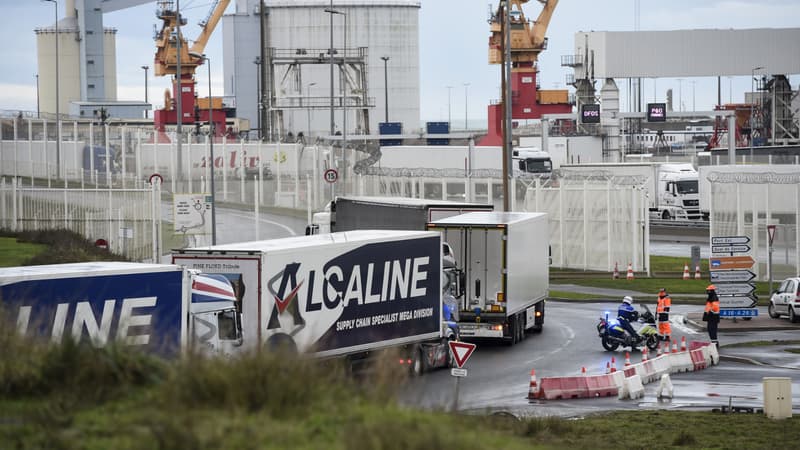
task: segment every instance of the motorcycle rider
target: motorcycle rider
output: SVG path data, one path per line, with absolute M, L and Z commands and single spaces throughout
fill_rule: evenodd
M 629 333 L 632 338 L 634 343 L 638 343 L 642 341 L 642 337 L 638 334 L 630 323 L 632 321 L 637 321 L 639 317 L 639 313 L 633 308 L 633 298 L 630 296 L 625 296 L 622 303 L 618 306 L 618 320 L 621 326 Z

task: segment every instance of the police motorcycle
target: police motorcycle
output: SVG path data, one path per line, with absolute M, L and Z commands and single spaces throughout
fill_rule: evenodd
M 646 305 L 640 305 L 640 312 L 637 321 L 643 323 L 643 326 L 636 331 L 641 338 L 641 341 L 634 342 L 634 338 L 624 329 L 617 318 L 610 319 L 607 311 L 604 317 L 600 317 L 597 327 L 598 334 L 601 339 L 601 343 L 605 350 L 610 351 L 614 351 L 621 346 L 624 347 L 631 347 L 632 351 L 643 344 L 651 351 L 656 351 L 659 344 L 658 333 L 656 325 L 655 317 Z

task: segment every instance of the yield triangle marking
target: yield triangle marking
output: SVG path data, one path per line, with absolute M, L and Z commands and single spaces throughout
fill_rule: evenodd
M 471 355 L 477 345 L 470 343 L 454 341 L 449 342 L 450 349 L 454 356 L 458 368 L 462 368 Z

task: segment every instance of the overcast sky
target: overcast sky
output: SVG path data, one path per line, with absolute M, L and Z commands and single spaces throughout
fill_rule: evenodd
M 420 18 L 421 116 L 422 120 L 448 120 L 448 107 L 455 128 L 463 124 L 466 109 L 470 122 L 485 120 L 487 103 L 499 97 L 499 66 L 487 64 L 488 20 L 489 3 L 496 7 L 497 1 L 455 0 L 421 0 Z M 729 28 L 800 27 L 800 0 L 640 0 L 639 26 L 641 30 Z M 0 60 L 0 110 L 36 110 L 36 27 L 53 25 L 53 5 L 39 0 L 0 0 L 0 41 L 5 43 Z M 549 46 L 539 57 L 541 85 L 543 89 L 566 88 L 565 77 L 572 70 L 560 66 L 561 56 L 574 53 L 574 34 L 579 31 L 633 31 L 635 22 L 634 0 L 560 0 L 547 31 Z M 116 28 L 118 100 L 144 100 L 144 65 L 152 66 L 154 52 L 153 27 L 161 25 L 155 14 L 156 5 L 154 1 L 144 5 L 104 15 L 104 25 Z M 681 84 L 675 79 L 661 79 L 644 81 L 643 91 L 646 101 L 664 101 L 667 89 L 672 88 L 676 110 L 680 90 L 685 109 L 710 110 L 716 101 L 716 78 L 685 79 Z M 212 35 L 206 51 L 212 61 L 212 88 L 214 95 L 222 95 L 222 24 Z M 212 0 L 181 0 L 181 8 L 190 25 L 184 35 L 194 39 L 199 33 L 196 23 L 205 18 Z M 750 91 L 750 76 L 722 80 L 722 101 L 743 102 L 743 91 Z M 150 69 L 149 100 L 157 107 L 163 106 L 163 90 L 169 86 L 167 77 L 154 78 Z M 525 4 L 526 17 L 535 19 L 541 8 L 537 0 Z M 206 96 L 207 71 L 198 69 L 199 95 Z M 791 76 L 792 88 L 797 89 L 800 76 Z M 64 1 L 60 0 L 59 19 L 64 16 Z M 227 12 L 233 12 L 235 2 L 231 2 Z

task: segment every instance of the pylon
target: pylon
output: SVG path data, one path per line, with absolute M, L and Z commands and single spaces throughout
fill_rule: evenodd
M 658 345 L 657 348 L 657 357 L 660 357 L 662 354 L 662 345 Z
M 604 373 L 608 374 L 611 373 L 610 366 L 610 362 L 607 362 L 606 367 L 606 372 Z
M 685 336 L 682 336 L 681 339 L 681 351 L 684 352 L 687 350 L 686 341 Z
M 616 362 L 615 357 L 612 356 L 611 361 L 611 371 L 609 372 L 613 373 L 617 371 L 616 366 Z
M 683 279 L 686 280 L 690 279 L 688 264 L 685 264 L 683 274 Z
M 643 347 L 642 352 L 642 362 L 646 362 L 648 359 L 648 349 L 647 347 Z
M 587 375 L 586 367 L 584 367 L 586 366 L 582 367 L 581 372 L 582 375 L 585 376 Z
M 669 354 L 670 353 L 670 349 L 669 344 L 668 342 L 664 342 L 663 346 L 664 348 L 662 352 L 663 355 Z
M 625 367 L 629 367 L 631 365 L 630 356 L 629 352 L 626 351 L 625 356 L 625 361 L 624 365 Z
M 677 353 L 678 351 L 677 345 L 677 341 L 673 340 L 672 343 L 672 353 Z
M 628 266 L 627 270 L 627 274 L 626 279 L 628 280 L 632 280 L 634 279 L 634 275 L 632 265 L 632 263 L 629 263 Z
M 615 262 L 612 279 L 619 279 L 619 275 L 618 264 L 619 263 Z
M 537 398 L 539 395 L 539 389 L 535 373 L 535 369 L 531 369 L 530 380 L 529 393 L 528 398 L 531 399 Z
M 695 272 L 694 279 L 701 279 L 701 276 L 700 267 L 698 264 L 695 269 Z

